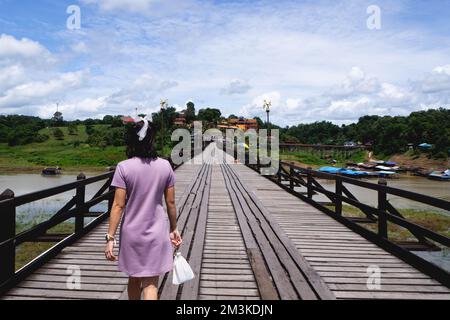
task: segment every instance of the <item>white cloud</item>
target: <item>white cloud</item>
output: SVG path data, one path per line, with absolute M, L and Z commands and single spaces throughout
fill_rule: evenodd
M 153 4 L 161 1 L 157 0 L 82 0 L 83 3 L 90 4 L 94 4 L 100 7 L 101 10 L 108 11 L 126 11 L 138 13 L 147 12 L 151 8 Z
M 227 86 L 221 89 L 221 93 L 228 95 L 241 94 L 247 93 L 251 88 L 251 86 L 245 81 L 237 79 L 235 79 L 230 82 Z
M 77 42 L 71 46 L 72 50 L 76 53 L 86 53 L 88 52 L 88 48 L 85 42 L 81 41 L 79 42 Z
M 53 60 L 53 57 L 47 49 L 37 42 L 26 38 L 23 38 L 19 40 L 12 36 L 3 33 L 0 37 L 0 59 L 4 61 L 7 60 L 12 59 L 16 60 L 21 59 L 33 59 L 38 58 L 46 62 L 49 62 Z
M 55 97 L 65 92 L 77 87 L 81 85 L 83 72 L 79 71 L 80 72 L 72 72 L 60 74 L 57 78 L 46 81 L 34 81 L 21 84 L 7 90 L 0 97 L 0 108 L 15 108 L 28 105 L 34 105 L 40 102 L 46 101 L 51 97 Z
M 14 86 L 20 83 L 26 79 L 25 75 L 25 71 L 22 65 L 18 64 L 14 64 L 16 65 L 7 66 L 9 67 L 0 68 L 0 94 L 5 91 Z
M 421 80 L 421 88 L 424 93 L 434 93 L 444 91 L 450 91 L 450 64 L 442 66 L 439 66 L 435 68 Z
M 144 74 L 139 76 L 131 82 L 131 84 L 124 88 L 112 93 L 107 99 L 108 103 L 117 104 L 131 103 L 137 105 L 147 104 L 149 100 L 157 98 L 158 94 L 161 94 L 170 89 L 179 86 L 177 82 L 173 80 L 168 80 L 160 79 L 153 75 L 148 74 Z
M 406 115 L 415 110 L 423 110 L 433 107 L 450 107 L 449 95 L 437 95 L 433 92 L 423 93 L 421 89 L 424 83 L 429 80 L 430 75 L 424 78 L 422 82 L 418 81 L 408 86 L 401 86 L 386 82 L 382 82 L 377 78 L 367 76 L 361 68 L 353 67 L 343 81 L 335 86 L 330 88 L 320 95 L 310 97 L 306 99 L 288 97 L 284 97 L 277 91 L 264 94 L 253 98 L 252 102 L 242 107 L 240 112 L 248 116 L 263 116 L 263 111 L 258 108 L 264 99 L 272 100 L 274 108 L 271 109 L 271 116 L 274 122 L 292 125 L 300 122 L 312 122 L 318 120 L 330 120 L 340 123 L 347 123 L 352 122 L 364 115 Z M 448 66 L 434 68 L 431 74 L 446 74 Z
M 156 111 L 160 98 L 168 98 L 170 103 L 181 106 L 188 98 L 193 100 L 197 110 L 206 106 L 219 107 L 224 114 L 239 114 L 239 108 L 249 116 L 263 116 L 262 99 L 271 99 L 273 103 L 271 117 L 280 125 L 319 120 L 353 121 L 365 113 L 398 114 L 431 106 L 448 106 L 450 82 L 449 68 L 450 44 L 442 28 L 425 29 L 402 22 L 397 13 L 405 16 L 408 9 L 403 2 L 381 1 L 386 25 L 377 32 L 368 31 L 365 26 L 366 14 L 359 1 L 306 1 L 264 1 L 253 3 L 231 1 L 163 0 L 82 0 L 82 29 L 78 32 L 60 32 L 49 37 L 52 41 L 52 52 L 36 41 L 3 35 L 3 49 L 0 48 L 0 68 L 14 75 L 13 65 L 23 69 L 8 81 L 0 82 L 0 97 L 4 97 L 7 90 L 16 93 L 8 106 L 0 108 L 0 112 L 10 112 L 12 104 L 20 111 L 32 112 L 28 103 L 44 106 L 57 99 L 68 105 L 89 105 L 88 101 L 103 101 L 98 107 L 65 112 L 81 118 L 114 113 L 132 113 L 136 106 L 149 111 Z M 90 75 L 64 93 L 52 81 L 68 71 L 85 70 L 91 70 Z M 49 95 L 30 101 L 29 88 Z

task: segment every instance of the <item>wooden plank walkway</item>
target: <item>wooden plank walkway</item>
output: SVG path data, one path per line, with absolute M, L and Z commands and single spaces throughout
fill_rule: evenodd
M 320 211 L 287 192 L 277 185 L 242 164 L 237 164 L 231 166 L 244 184 L 264 206 L 295 245 L 299 251 L 322 278 L 338 299 L 450 299 L 450 290 L 416 269 L 370 242 Z M 373 265 L 379 266 L 381 271 L 381 290 L 368 290 L 366 282 L 368 277 L 367 268 Z
M 176 170 L 176 198 L 178 210 L 178 225 L 184 240 L 181 251 L 188 260 L 197 275 L 195 279 L 181 286 L 173 286 L 171 272 L 160 279 L 160 299 L 211 299 L 215 300 L 242 299 L 450 299 L 450 291 L 432 279 L 353 232 L 333 219 L 297 198 L 242 164 L 226 164 L 223 160 L 229 156 L 211 144 L 204 152 L 206 162 L 202 164 L 185 164 Z M 2 299 L 126 299 L 126 276 L 117 270 L 117 264 L 104 260 L 104 235 L 107 229 L 107 223 L 103 223 L 35 272 L 6 294 Z M 368 290 L 366 283 L 368 276 L 366 268 L 374 264 L 381 268 L 381 290 Z M 67 290 L 68 266 L 79 266 L 81 270 L 81 289 Z
M 229 194 L 223 191 L 226 190 L 225 183 L 220 167 L 214 164 L 212 174 L 212 181 L 210 195 L 210 201 L 208 205 L 208 218 L 206 228 L 206 239 L 203 254 L 203 262 L 200 275 L 200 286 L 199 299 L 221 300 L 224 299 L 259 299 L 260 295 L 258 290 L 256 281 L 250 265 L 242 235 L 231 201 Z

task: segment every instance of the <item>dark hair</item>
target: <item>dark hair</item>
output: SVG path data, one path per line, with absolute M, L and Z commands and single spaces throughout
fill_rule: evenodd
M 150 158 L 154 159 L 158 156 L 154 145 L 155 135 L 155 131 L 153 125 L 149 122 L 147 133 L 145 137 L 142 141 L 139 141 L 139 137 L 137 134 L 144 124 L 141 120 L 140 122 L 127 125 L 126 132 L 126 154 L 128 158 L 136 157 L 145 158 Z

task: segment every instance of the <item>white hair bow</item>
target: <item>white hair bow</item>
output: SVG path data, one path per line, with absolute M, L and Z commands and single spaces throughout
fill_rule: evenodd
M 151 118 L 149 119 L 146 115 L 145 117 L 141 117 L 137 116 L 134 120 L 135 124 L 141 121 L 145 122 L 141 129 L 137 132 L 137 134 L 139 137 L 139 141 L 142 141 L 146 136 L 149 124 L 149 121 L 153 120 Z

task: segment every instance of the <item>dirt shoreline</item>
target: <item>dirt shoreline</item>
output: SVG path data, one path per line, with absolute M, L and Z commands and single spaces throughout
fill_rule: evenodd
M 0 174 L 40 174 L 44 167 L 40 166 L 31 166 L 33 167 L 25 166 L 19 166 L 15 167 L 11 166 L 5 167 L 0 166 Z M 108 167 L 67 167 L 62 169 L 63 173 L 77 174 L 82 172 L 85 173 L 87 172 L 92 173 L 96 173 L 100 174 L 108 171 Z

